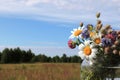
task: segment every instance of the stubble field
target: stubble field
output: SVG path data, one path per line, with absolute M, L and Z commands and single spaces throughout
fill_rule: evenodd
M 80 64 L 78 63 L 37 63 L 33 64 L 0 64 L 0 80 L 80 80 Z

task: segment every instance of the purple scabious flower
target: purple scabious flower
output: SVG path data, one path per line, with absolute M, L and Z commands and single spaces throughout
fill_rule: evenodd
M 107 38 L 102 38 L 102 45 L 103 47 L 112 46 L 112 42 L 111 39 Z
M 111 40 L 111 41 L 113 44 L 115 40 L 116 40 L 114 36 L 111 34 L 107 34 L 106 37 Z
M 88 39 L 89 37 L 89 33 L 87 28 L 85 28 L 82 33 L 82 37 L 85 39 Z
M 117 37 L 118 36 L 116 31 L 112 31 L 111 34 L 116 40 Z
M 117 35 L 116 31 L 112 31 L 111 33 L 106 35 L 107 38 L 111 39 L 111 42 L 114 43 L 116 41 Z

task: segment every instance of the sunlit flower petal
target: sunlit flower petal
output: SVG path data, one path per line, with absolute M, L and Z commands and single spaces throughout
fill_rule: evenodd
M 84 46 L 82 43 L 80 46 L 79 44 L 79 50 L 83 50 Z
M 78 53 L 78 57 L 79 55 L 82 60 L 85 59 L 85 54 L 84 56 L 83 51 L 81 51 Z

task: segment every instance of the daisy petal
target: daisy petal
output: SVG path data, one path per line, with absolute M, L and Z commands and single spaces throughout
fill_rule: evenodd
M 76 31 L 78 29 L 73 29 L 73 31 Z
M 71 31 L 71 33 L 74 33 L 74 31 Z
M 84 49 L 84 45 L 82 44 L 80 44 L 79 47 L 80 50 L 83 50 Z
M 69 38 L 69 39 L 73 39 L 74 37 L 72 34 Z
M 85 54 L 84 56 L 83 51 L 80 51 L 78 54 L 82 60 L 85 59 Z

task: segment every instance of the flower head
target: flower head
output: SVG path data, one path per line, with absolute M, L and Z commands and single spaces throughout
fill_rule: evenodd
M 97 33 L 91 38 L 95 44 L 96 45 L 97 45 L 101 46 L 102 44 L 101 34 L 99 33 Z
M 78 29 L 73 29 L 73 31 L 71 31 L 72 35 L 68 38 L 74 38 L 74 37 L 78 38 L 81 34 L 83 29 L 83 27 L 78 27 Z
M 107 34 L 106 37 L 110 39 L 113 44 L 115 41 L 117 36 L 113 34 Z
M 94 44 L 91 43 L 91 41 L 85 41 L 84 44 L 80 44 L 79 47 L 80 52 L 79 50 L 79 57 L 80 55 L 81 59 L 86 59 L 84 58 L 91 60 L 96 56 L 97 49 L 95 47 L 94 49 Z
M 76 43 L 74 42 L 70 39 L 68 42 L 68 44 L 69 48 L 74 49 L 76 47 Z
M 87 28 L 85 28 L 82 33 L 82 38 L 86 39 L 90 38 L 88 37 L 90 36 Z
M 71 40 L 68 41 L 68 46 L 72 49 L 76 47 L 77 45 L 79 48 L 79 53 L 78 53 L 82 60 L 86 59 L 91 64 L 97 63 L 94 61 L 96 61 L 101 64 L 102 64 L 101 62 L 105 63 L 103 61 L 108 59 L 106 58 L 112 58 L 107 61 L 111 60 L 109 61 L 113 60 L 114 61 L 113 59 L 120 55 L 120 47 L 119 49 L 120 43 L 120 31 L 116 31 L 112 29 L 111 25 L 107 25 L 103 27 L 102 21 L 100 19 L 99 21 L 100 14 L 99 12 L 96 16 L 97 18 L 97 22 L 96 26 L 94 26 L 91 24 L 89 24 L 84 27 L 82 22 L 81 24 L 80 22 L 80 27 L 76 28 L 78 29 L 72 29 L 74 30 L 70 32 L 72 33 L 70 37 L 71 39 L 74 38 L 75 42 Z M 110 57 L 114 54 L 116 55 L 112 57 Z M 118 62 L 119 64 L 119 59 Z M 100 65 L 103 66 L 105 65 Z M 112 52 L 113 54 L 111 54 Z M 109 64 L 108 66 L 110 66 Z
M 113 45 L 112 44 L 112 43 L 110 39 L 106 38 L 102 38 L 102 46 L 104 47 Z

